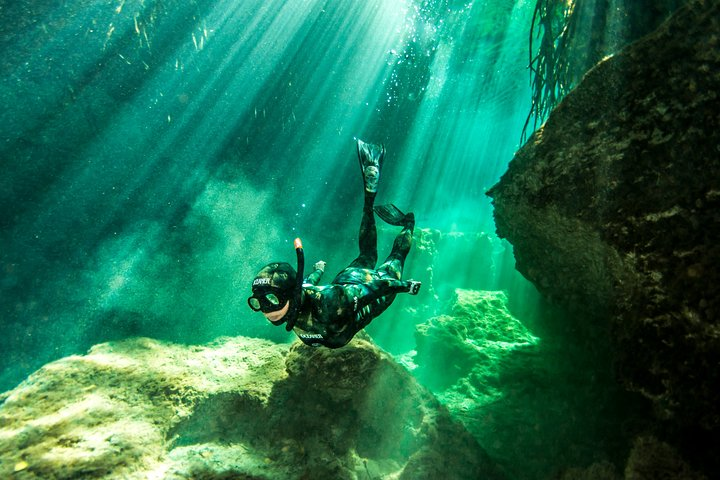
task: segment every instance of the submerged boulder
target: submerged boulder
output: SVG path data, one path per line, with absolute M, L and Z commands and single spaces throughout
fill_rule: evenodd
M 141 338 L 97 345 L 85 356 L 71 356 L 44 366 L 15 389 L 3 395 L 0 416 L 0 477 L 21 479 L 106 478 L 220 479 L 225 478 L 282 479 L 323 478 L 343 479 L 370 478 L 425 479 L 444 478 L 503 478 L 490 459 L 470 434 L 408 372 L 367 340 L 357 339 L 341 350 L 316 349 L 297 343 L 290 347 L 255 338 L 225 338 L 204 346 L 184 346 Z
M 583 312 L 585 321 L 611 324 L 618 376 L 626 387 L 653 400 L 658 415 L 678 428 L 695 428 L 718 432 L 720 421 L 720 197 L 720 0 L 695 0 L 680 10 L 655 32 L 593 68 L 516 155 L 500 182 L 487 192 L 494 200 L 497 233 L 513 243 L 517 269 L 548 297 Z
M 417 350 L 414 360 L 417 367 L 413 373 L 426 385 L 436 392 L 443 391 L 442 395 L 453 396 L 460 390 L 459 397 L 465 399 L 476 398 L 480 405 L 495 400 L 498 395 L 498 367 L 518 350 L 532 350 L 539 339 L 532 335 L 524 325 L 507 310 L 507 295 L 502 291 L 485 291 L 457 289 L 445 312 L 416 326 L 416 338 Z
M 509 307 L 507 295 L 502 291 L 481 291 L 457 289 L 453 298 L 442 313 L 417 326 L 417 351 L 410 364 L 419 380 L 430 388 L 455 416 L 460 419 L 490 455 L 499 462 L 512 479 L 549 479 L 565 469 L 577 470 L 602 460 L 605 470 L 618 471 L 627 459 L 627 445 L 631 442 L 634 428 L 628 425 L 627 412 L 645 411 L 646 405 L 633 401 L 638 398 L 619 388 L 613 377 L 606 346 L 600 339 L 579 343 L 577 318 L 554 308 L 518 318 Z

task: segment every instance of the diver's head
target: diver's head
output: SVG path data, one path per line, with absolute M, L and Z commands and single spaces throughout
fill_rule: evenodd
M 276 325 L 282 324 L 290 307 L 290 303 L 294 298 L 297 287 L 297 273 L 288 263 L 280 262 L 275 262 L 267 265 L 259 271 L 252 284 L 253 295 L 248 298 L 248 304 L 252 310 L 262 312 L 269 321 Z

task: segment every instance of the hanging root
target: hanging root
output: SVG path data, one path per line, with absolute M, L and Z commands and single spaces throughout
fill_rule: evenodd
M 537 0 L 532 19 L 529 37 L 529 66 L 532 89 L 531 108 L 524 125 L 521 135 L 521 144 L 527 140 L 527 134 L 532 119 L 532 131 L 545 120 L 550 112 L 570 89 L 570 82 L 568 76 L 568 46 L 575 30 L 573 13 L 575 9 L 575 4 L 582 0 Z M 534 47 L 534 41 L 537 37 L 541 41 L 536 53 Z

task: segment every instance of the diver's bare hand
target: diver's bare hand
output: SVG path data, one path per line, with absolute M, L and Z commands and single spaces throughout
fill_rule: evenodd
M 322 272 L 324 272 L 326 266 L 326 262 L 321 260 L 314 264 L 314 268 L 315 270 L 319 270 Z

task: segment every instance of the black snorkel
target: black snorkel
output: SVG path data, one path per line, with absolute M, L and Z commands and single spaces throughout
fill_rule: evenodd
M 302 288 L 304 269 L 304 255 L 302 243 L 300 238 L 296 238 L 294 241 L 294 245 L 296 252 L 297 261 L 296 286 L 294 293 L 294 299 L 292 308 L 287 315 L 286 331 L 290 331 L 293 329 L 298 317 L 300 306 L 302 299 Z

